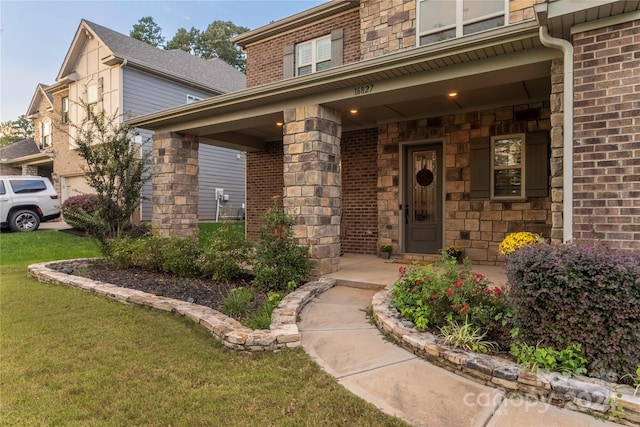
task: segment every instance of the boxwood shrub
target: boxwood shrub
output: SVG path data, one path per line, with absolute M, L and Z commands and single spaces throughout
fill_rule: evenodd
M 506 272 L 510 286 L 508 297 L 514 311 L 514 324 L 519 327 L 521 337 L 531 345 L 540 344 L 557 348 L 565 348 L 573 343 L 580 343 L 588 362 L 590 375 L 606 379 L 614 379 L 634 370 L 640 361 L 640 269 L 640 253 L 630 251 L 616 251 L 600 246 L 540 244 L 523 247 L 507 256 Z

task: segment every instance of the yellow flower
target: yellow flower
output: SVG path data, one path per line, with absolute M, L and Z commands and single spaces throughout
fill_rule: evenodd
M 500 243 L 499 248 L 499 252 L 504 255 L 507 255 L 524 246 L 544 242 L 544 238 L 540 235 L 535 233 L 527 232 L 515 232 L 517 233 L 512 233 L 506 236 L 504 240 Z

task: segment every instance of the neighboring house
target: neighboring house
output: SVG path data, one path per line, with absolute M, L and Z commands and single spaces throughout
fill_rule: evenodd
M 27 117 L 34 120 L 36 143 L 51 156 L 53 182 L 63 201 L 72 196 L 93 191 L 85 181 L 83 169 L 84 161 L 78 154 L 74 142 L 75 129 L 70 124 L 80 124 L 86 116 L 86 108 L 93 108 L 111 115 L 117 113 L 129 118 L 170 107 L 190 103 L 243 89 L 246 81 L 245 75 L 220 59 L 204 60 L 180 50 L 163 50 L 82 19 L 54 84 L 49 86 L 39 85 L 29 107 Z M 245 154 L 241 151 L 213 146 L 202 146 L 197 181 L 189 190 L 198 196 L 200 207 L 197 214 L 201 220 L 214 220 L 220 211 L 235 212 L 243 208 L 245 201 Z M 142 220 L 150 220 L 152 215 L 151 188 L 150 183 L 143 189 Z M 141 143 L 145 150 L 149 150 L 151 132 L 142 130 L 136 142 Z M 218 209 L 216 188 L 223 189 L 223 198 Z
M 51 178 L 52 166 L 51 158 L 46 149 L 42 149 L 33 139 L 25 139 L 0 148 L 0 175 L 37 175 Z
M 132 120 L 133 125 L 164 132 L 153 139 L 155 161 L 167 161 L 161 147 L 189 144 L 234 146 L 247 151 L 247 233 L 256 238 L 261 214 L 277 199 L 287 212 L 296 216 L 295 234 L 301 243 L 309 244 L 318 275 L 338 270 L 341 252 L 375 254 L 381 244 L 393 244 L 394 253 L 415 256 L 434 253 L 448 245 L 457 243 L 474 263 L 501 263 L 498 246 L 507 233 L 524 230 L 538 232 L 555 241 L 602 242 L 613 248 L 640 249 L 640 128 L 638 123 L 640 75 L 640 2 L 608 0 L 578 2 L 569 0 L 334 0 L 234 38 L 246 50 L 248 89 L 188 106 L 161 111 Z M 188 215 L 175 211 L 158 212 L 152 221 L 166 233 L 194 233 L 197 199 L 186 197 Z M 196 182 L 194 176 L 161 174 L 153 177 L 162 182 Z M 183 152 L 175 163 L 197 162 L 197 152 Z M 179 198 L 181 189 L 157 189 L 157 196 Z

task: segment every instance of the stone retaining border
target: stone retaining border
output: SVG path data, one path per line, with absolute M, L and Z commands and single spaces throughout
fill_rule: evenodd
M 207 329 L 226 347 L 241 351 L 274 351 L 285 348 L 297 347 L 301 345 L 301 337 L 296 323 L 299 312 L 313 297 L 327 290 L 335 285 L 335 280 L 323 279 L 307 283 L 284 297 L 272 314 L 270 330 L 253 330 L 242 325 L 237 321 L 211 308 L 174 299 L 155 295 L 133 289 L 125 288 L 79 276 L 75 276 L 51 269 L 52 266 L 66 266 L 76 269 L 88 266 L 95 258 L 78 259 L 34 264 L 28 266 L 28 274 L 41 282 L 60 284 L 74 287 L 122 302 L 141 305 L 187 317 Z
M 509 361 L 458 349 L 439 344 L 435 336 L 427 332 L 419 332 L 415 327 L 407 325 L 393 305 L 390 286 L 374 295 L 372 300 L 373 316 L 378 329 L 387 334 L 400 346 L 417 355 L 449 371 L 483 385 L 502 389 L 506 392 L 514 392 L 546 403 L 596 416 L 629 426 L 640 426 L 640 394 L 634 397 L 634 389 L 630 386 L 611 383 L 602 380 L 580 376 L 568 377 L 557 373 L 541 370 L 537 373 L 526 372 L 522 367 Z

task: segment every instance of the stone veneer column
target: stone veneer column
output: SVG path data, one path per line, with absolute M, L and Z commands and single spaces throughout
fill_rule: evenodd
M 29 176 L 37 176 L 38 174 L 38 167 L 34 165 L 23 165 L 22 168 L 22 175 Z
M 198 235 L 198 143 L 196 137 L 167 132 L 154 134 L 152 145 L 153 158 L 152 175 L 153 194 L 152 199 L 153 208 L 152 223 L 153 228 L 162 236 L 176 235 L 186 237 Z
M 563 132 L 564 112 L 563 100 L 564 90 L 564 70 L 562 58 L 552 59 L 551 72 L 551 87 L 550 104 L 551 116 L 550 114 L 551 128 L 550 134 L 551 142 L 551 157 L 550 162 L 551 184 L 551 210 L 552 220 L 551 239 L 555 242 L 562 242 L 563 238 L 563 160 L 564 156 L 563 152 L 564 142 Z
M 314 263 L 314 275 L 322 275 L 337 271 L 339 267 L 340 244 L 341 200 L 340 149 L 341 129 L 341 118 L 340 113 L 318 105 L 310 105 L 284 111 L 284 195 L 283 204 L 285 212 L 296 217 L 294 233 L 300 244 L 309 244 L 311 257 Z

